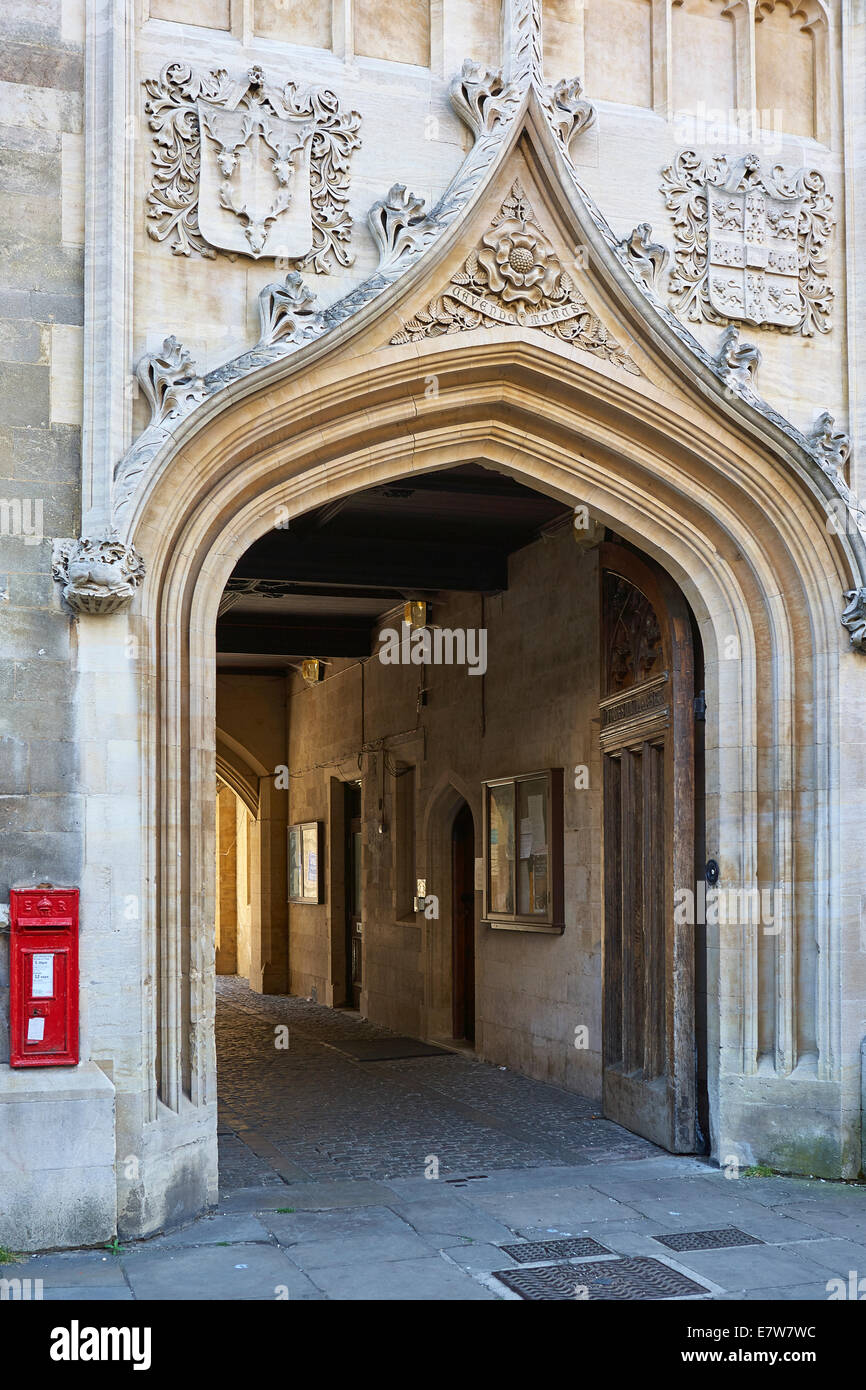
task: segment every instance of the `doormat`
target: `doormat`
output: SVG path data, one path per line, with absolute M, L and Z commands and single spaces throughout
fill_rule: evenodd
M 678 1232 L 663 1236 L 656 1235 L 652 1238 L 677 1252 L 722 1249 L 764 1243 L 764 1242 L 743 1232 L 737 1228 L 732 1227 L 715 1230 L 692 1232 Z
M 359 1061 L 384 1061 L 415 1057 L 438 1056 L 453 1056 L 449 1051 L 412 1038 L 398 1037 L 351 1040 L 344 1040 L 330 1044 L 340 1051 Z
M 520 1264 L 527 1264 L 546 1260 L 584 1258 L 612 1254 L 613 1252 L 591 1238 L 581 1238 L 561 1239 L 545 1242 L 528 1242 L 502 1246 L 502 1251 Z
M 571 1264 L 497 1271 L 492 1276 L 526 1300 L 631 1300 L 635 1301 L 690 1297 L 709 1294 L 709 1290 L 657 1260 L 646 1256 L 627 1259 L 604 1261 L 580 1266 Z

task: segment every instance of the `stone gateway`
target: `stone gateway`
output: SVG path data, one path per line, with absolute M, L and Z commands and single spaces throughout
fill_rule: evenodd
M 590 1099 L 600 1113 L 660 1148 L 725 1164 L 849 1180 L 866 1174 L 862 1048 L 866 1027 L 866 513 L 864 506 L 866 247 L 858 235 L 866 157 L 866 26 L 852 0 L 742 0 L 428 1 L 278 0 L 48 0 L 38 11 L 12 0 L 0 19 L 22 60 L 0 91 L 5 203 L 0 388 L 1 905 L 14 888 L 59 883 L 80 888 L 80 1063 L 22 1068 L 8 1052 L 8 932 L 0 932 L 0 1245 L 31 1251 L 149 1235 L 208 1210 L 218 1196 L 216 976 L 241 976 L 258 995 L 294 995 L 391 1029 L 400 1045 L 469 1053 Z

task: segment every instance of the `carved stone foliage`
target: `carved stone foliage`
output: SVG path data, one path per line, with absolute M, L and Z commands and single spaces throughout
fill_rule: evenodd
M 575 78 L 563 79 L 549 93 L 545 93 L 545 103 L 552 126 L 567 153 L 574 139 L 594 124 L 597 114 L 596 109 L 591 102 L 583 97 L 583 89 L 581 79 Z
M 833 475 L 844 474 L 851 452 L 851 442 L 848 434 L 835 428 L 835 419 L 830 412 L 824 411 L 817 418 L 814 426 L 807 438 L 820 459 L 825 470 Z
M 843 596 L 846 602 L 846 606 L 842 613 L 841 624 L 849 631 L 851 647 L 860 652 L 866 654 L 866 588 L 861 587 L 845 592 Z
M 151 407 L 151 425 L 160 424 L 181 418 L 206 397 L 207 392 L 204 381 L 198 374 L 188 350 L 172 335 L 165 339 L 160 353 L 145 354 L 136 366 L 136 375 L 143 392 Z
M 385 199 L 374 203 L 368 214 L 368 224 L 379 251 L 378 268 L 380 272 L 396 263 L 405 255 L 419 250 L 429 235 L 428 218 L 424 210 L 425 204 L 424 199 L 412 193 L 402 184 L 394 184 Z
M 259 308 L 261 328 L 260 344 L 267 345 L 280 341 L 299 342 L 315 336 L 318 310 L 313 307 L 317 296 L 304 282 L 298 271 L 288 273 L 283 284 L 277 282 L 266 285 L 259 294 Z
M 130 603 L 145 574 L 144 562 L 132 546 L 127 546 L 114 533 L 104 538 L 65 539 L 55 542 L 52 577 L 63 586 L 63 597 L 75 612 L 92 615 L 109 615 L 122 609 Z
M 753 345 L 739 342 L 739 328 L 735 325 L 729 325 L 723 333 L 716 361 L 721 374 L 729 386 L 741 391 L 748 390 L 754 386 L 762 357 L 760 350 Z
M 519 184 L 515 183 L 491 226 L 447 286 L 390 339 L 392 345 L 498 324 L 533 327 L 603 358 L 637 375 L 637 366 L 591 310 L 559 260 L 551 242 L 536 222 L 534 213 Z
M 291 80 L 279 88 L 267 84 L 261 69 L 255 67 L 238 83 L 222 69 L 200 72 L 181 61 L 166 64 L 158 79 L 145 79 L 145 109 L 154 139 L 152 183 L 147 199 L 148 234 L 156 241 L 169 240 L 174 255 L 214 257 L 217 247 L 256 258 L 274 256 L 325 274 L 335 262 L 346 267 L 353 261 L 348 245 L 352 223 L 347 209 L 350 155 L 360 145 L 358 112 L 343 112 L 336 94 L 324 87 L 302 90 Z
M 640 223 L 631 233 L 619 243 L 617 248 L 621 256 L 630 266 L 647 290 L 654 292 L 658 290 L 661 277 L 669 259 L 669 251 L 662 245 L 651 241 L 652 229 L 649 223 Z
M 674 218 L 676 267 L 669 282 L 679 312 L 690 320 L 723 323 L 740 320 L 805 336 L 829 332 L 833 291 L 828 283 L 827 245 L 834 226 L 833 200 L 819 171 L 803 169 L 790 176 L 779 166 L 764 172 L 757 156 L 751 154 L 732 161 L 726 154 L 705 160 L 692 150 L 683 150 L 663 172 L 662 191 Z

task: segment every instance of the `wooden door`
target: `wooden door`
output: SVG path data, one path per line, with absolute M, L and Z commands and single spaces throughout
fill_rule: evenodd
M 475 1040 L 475 899 L 474 876 L 474 825 L 470 807 L 464 803 L 455 818 L 452 830 L 452 968 L 453 990 L 453 1036 L 457 1039 Z
M 603 1113 L 672 1152 L 692 1152 L 695 1147 L 695 1064 L 694 923 L 675 921 L 675 890 L 694 889 L 694 664 L 690 614 L 680 592 L 665 573 L 623 546 L 605 545 L 601 548 L 602 684 L 600 719 L 603 777 L 604 922 L 603 935 Z
M 345 891 L 347 947 L 347 1003 L 356 1009 L 360 1008 L 360 999 L 362 983 L 362 947 L 363 913 L 361 863 L 362 855 L 361 783 L 346 783 L 346 796 Z

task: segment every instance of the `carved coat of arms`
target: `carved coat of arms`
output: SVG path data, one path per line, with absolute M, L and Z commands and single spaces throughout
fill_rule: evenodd
M 676 267 L 669 282 L 680 311 L 693 321 L 729 322 L 737 320 L 810 336 L 829 331 L 833 292 L 827 283 L 827 245 L 834 224 L 833 203 L 820 172 L 803 170 L 790 178 L 778 167 L 766 173 L 754 154 L 730 162 L 726 156 L 704 161 L 693 151 L 686 150 L 664 171 L 662 189 L 674 217 Z
M 147 199 L 148 233 L 156 241 L 170 240 L 173 254 L 214 256 L 219 249 L 256 258 L 275 257 L 325 273 L 333 260 L 345 266 L 353 260 L 347 246 L 352 224 L 347 209 L 350 155 L 359 145 L 357 112 L 343 113 L 334 92 L 318 87 L 301 93 L 292 81 L 278 89 L 267 83 L 260 68 L 252 68 L 243 81 L 235 83 L 223 69 L 199 74 L 180 62 L 167 65 L 157 80 L 147 80 L 145 108 L 154 137 L 152 186 Z

